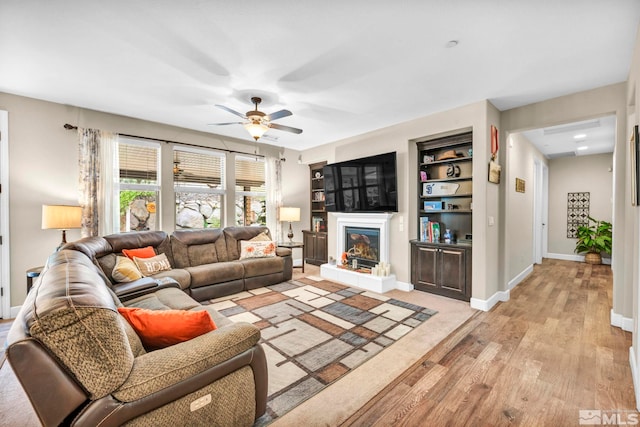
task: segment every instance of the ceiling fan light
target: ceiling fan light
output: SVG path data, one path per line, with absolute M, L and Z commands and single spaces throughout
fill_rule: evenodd
M 266 125 L 260 123 L 250 122 L 243 125 L 245 128 L 249 133 L 256 141 L 261 137 L 263 136 L 265 132 L 269 129 Z

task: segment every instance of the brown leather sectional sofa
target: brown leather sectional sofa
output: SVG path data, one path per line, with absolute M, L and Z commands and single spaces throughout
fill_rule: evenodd
M 78 250 L 97 262 L 117 293 L 122 289 L 130 295 L 130 287 L 136 287 L 136 283 L 120 284 L 113 278 L 111 273 L 115 265 L 117 255 L 122 255 L 122 249 L 133 249 L 152 246 L 157 254 L 165 253 L 172 266 L 172 270 L 160 272 L 150 277 L 159 279 L 169 277 L 177 281 L 182 289 L 198 301 L 202 301 L 283 282 L 292 279 L 292 265 L 291 250 L 286 248 L 277 248 L 275 257 L 263 258 L 239 259 L 241 240 L 250 240 L 263 232 L 270 237 L 269 229 L 265 227 L 228 227 L 223 229 L 181 230 L 175 231 L 170 235 L 162 231 L 151 231 L 122 233 L 101 237 L 86 238 L 67 244 L 65 248 Z
M 85 239 L 70 243 L 51 256 L 17 316 L 7 339 L 7 358 L 43 425 L 104 426 L 131 425 L 252 425 L 266 410 L 267 386 L 267 366 L 258 328 L 248 323 L 233 323 L 211 308 L 196 301 L 282 281 L 291 277 L 291 252 L 283 251 L 269 263 L 259 259 L 238 260 L 239 241 L 269 230 L 258 227 L 234 227 L 221 230 L 181 231 L 169 236 L 161 232 L 140 232 Z M 181 343 L 153 351 L 144 348 L 138 335 L 117 310 L 119 306 L 138 307 L 157 310 L 176 309 L 209 312 L 218 329 Z M 157 253 L 165 253 L 175 268 L 152 278 L 144 278 L 136 283 L 116 284 L 108 274 L 112 258 L 123 249 L 153 245 Z

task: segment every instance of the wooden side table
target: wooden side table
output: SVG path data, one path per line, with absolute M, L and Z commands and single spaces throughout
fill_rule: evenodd
M 41 266 L 33 268 L 27 270 L 26 272 L 27 282 L 27 293 L 29 292 L 33 284 L 33 279 L 38 277 L 44 267 L 45 266 Z
M 277 245 L 279 247 L 290 248 L 288 249 L 301 248 L 303 251 L 302 264 L 301 266 L 303 274 L 304 272 L 304 263 L 305 265 L 304 258 L 304 243 L 302 242 L 291 242 L 288 241 L 284 242 L 278 242 Z

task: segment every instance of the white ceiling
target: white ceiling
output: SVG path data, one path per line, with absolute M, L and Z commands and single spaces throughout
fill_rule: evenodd
M 613 152 L 615 143 L 615 130 L 616 120 L 615 115 L 570 123 L 522 132 L 522 134 L 548 158 L 566 157 L 608 153 Z
M 270 129 L 267 135 L 278 138 L 267 143 L 301 150 L 488 98 L 500 110 L 627 80 L 640 14 L 640 0 L 459 0 L 409 0 L 400 2 L 373 0 L 310 2 L 295 0 L 254 1 L 88 0 L 0 0 L 0 91 L 251 140 L 241 125 L 212 127 L 208 123 L 236 121 L 237 117 L 213 105 L 221 104 L 244 113 L 251 109 L 249 97 L 259 95 L 264 99 L 260 109 L 269 113 L 286 107 L 294 114 L 276 122 L 305 130 L 300 136 Z M 445 47 L 450 40 L 460 41 L 454 49 Z

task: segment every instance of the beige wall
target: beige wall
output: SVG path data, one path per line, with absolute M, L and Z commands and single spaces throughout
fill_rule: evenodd
M 417 152 L 414 140 L 426 137 L 472 129 L 474 141 L 473 191 L 474 197 L 473 234 L 474 238 L 473 263 L 473 280 L 472 297 L 485 300 L 498 291 L 498 229 L 499 225 L 498 186 L 488 187 L 486 178 L 490 149 L 489 123 L 499 126 L 499 112 L 488 101 L 482 101 L 368 133 L 304 151 L 301 158 L 305 164 L 321 161 L 335 162 L 392 151 L 397 151 L 398 173 L 398 197 L 399 211 L 391 220 L 392 239 L 390 248 L 392 269 L 400 281 L 410 283 L 410 240 L 417 237 Z M 335 218 L 330 215 L 328 241 L 329 255 L 336 256 Z M 487 226 L 487 214 L 496 217 L 496 225 L 492 227 Z
M 612 171 L 613 159 L 613 154 L 593 155 L 552 159 L 549 163 L 549 223 L 548 252 L 553 254 L 570 255 L 576 255 L 574 250 L 577 239 L 573 238 L 567 238 L 567 193 L 574 192 L 590 192 L 590 216 L 596 219 L 611 222 L 613 213 L 613 175 Z
M 537 160 L 547 165 L 546 158 L 535 148 L 525 136 L 519 133 L 514 133 L 504 147 L 507 153 L 509 167 L 505 174 L 507 216 L 506 227 L 506 243 L 509 254 L 509 261 L 507 265 L 507 282 L 511 281 L 528 268 L 534 263 L 533 233 L 534 227 L 534 164 Z M 523 179 L 525 183 L 525 193 L 515 192 L 515 178 Z
M 292 227 L 294 234 L 293 240 L 303 242 L 302 230 L 306 230 L 310 229 L 310 220 L 311 216 L 310 205 L 310 174 L 308 166 L 298 161 L 299 152 L 294 150 L 286 149 L 283 156 L 286 160 L 282 165 L 282 182 L 283 206 L 288 206 L 299 207 L 301 210 L 301 221 L 292 223 Z M 280 240 L 287 240 L 288 222 L 281 225 L 282 234 L 281 232 Z M 301 249 L 294 249 L 293 258 L 302 260 L 303 256 Z
M 625 243 L 625 263 L 626 269 L 624 278 L 630 285 L 630 291 L 624 296 L 629 300 L 632 307 L 633 329 L 632 351 L 631 355 L 636 360 L 631 361 L 635 370 L 634 384 L 636 388 L 636 407 L 640 408 L 640 365 L 640 339 L 638 334 L 640 328 L 639 297 L 640 273 L 639 269 L 640 249 L 640 207 L 630 205 L 631 193 L 627 188 L 624 201 L 626 222 L 625 231 L 627 237 Z M 633 127 L 640 124 L 640 83 L 640 28 L 636 40 L 628 81 L 626 96 L 628 123 L 626 130 L 626 136 L 631 135 Z M 624 156 L 615 156 L 616 166 L 626 165 L 626 173 L 620 178 L 626 182 L 630 182 L 632 170 L 629 166 L 631 155 L 629 145 L 625 143 Z
M 10 303 L 12 307 L 21 305 L 26 295 L 26 282 L 25 271 L 32 267 L 43 265 L 49 255 L 59 244 L 62 235 L 58 230 L 41 230 L 41 204 L 78 204 L 78 146 L 76 133 L 62 128 L 65 123 L 91 128 L 200 145 L 206 147 L 221 148 L 254 154 L 255 144 L 243 141 L 176 127 L 7 94 L 0 92 L 0 110 L 9 111 L 9 175 L 10 267 L 11 287 Z M 287 184 L 283 186 L 283 204 L 303 207 L 309 204 L 308 181 L 299 178 L 308 176 L 308 169 L 303 165 L 296 164 L 299 152 L 287 149 L 284 153 L 287 160 L 283 165 L 283 178 Z M 165 231 L 173 231 L 172 213 L 174 209 L 174 200 L 161 200 L 163 227 Z M 259 154 L 279 155 L 282 149 L 264 144 L 258 144 Z M 74 240 L 80 237 L 79 230 L 69 230 L 66 240 Z M 295 223 L 296 237 L 301 239 L 302 223 Z M 171 168 L 171 157 L 162 165 Z M 168 144 L 163 146 L 163 150 L 167 150 Z

